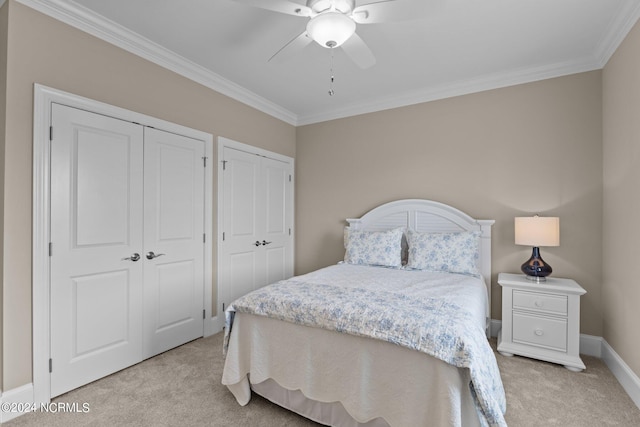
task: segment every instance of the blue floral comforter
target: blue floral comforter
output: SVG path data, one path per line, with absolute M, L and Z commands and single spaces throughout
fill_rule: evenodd
M 470 387 L 482 425 L 506 426 L 504 418 L 506 403 L 503 386 L 495 357 L 483 330 L 474 319 L 470 311 L 446 298 L 432 297 L 427 284 L 423 287 L 414 283 L 406 293 L 403 289 L 383 290 L 378 287 L 348 287 L 305 282 L 298 277 L 272 284 L 237 299 L 226 312 L 225 346 L 231 331 L 235 312 L 239 312 L 268 317 L 301 325 L 320 328 L 382 340 L 425 353 L 457 367 L 469 369 L 471 381 Z

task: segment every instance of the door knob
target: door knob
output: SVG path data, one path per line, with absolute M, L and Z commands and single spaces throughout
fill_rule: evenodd
M 259 241 L 257 241 L 253 244 L 256 246 L 260 246 L 261 244 L 261 242 Z
M 135 262 L 139 260 L 140 259 L 140 255 L 138 253 L 134 253 L 129 257 L 124 258 L 121 260 L 129 260 L 133 262 Z
M 161 254 L 156 254 L 152 251 L 151 251 L 146 254 L 146 258 L 150 260 L 160 256 L 162 256 L 166 254 L 160 253 Z
M 268 242 L 264 240 L 262 241 L 262 245 L 267 245 L 273 242 Z

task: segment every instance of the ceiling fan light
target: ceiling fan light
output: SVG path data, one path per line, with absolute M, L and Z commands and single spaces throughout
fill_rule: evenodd
M 350 38 L 354 33 L 356 28 L 356 24 L 350 17 L 338 12 L 326 12 L 312 18 L 307 25 L 307 32 L 312 39 L 322 46 L 327 48 L 340 46 Z

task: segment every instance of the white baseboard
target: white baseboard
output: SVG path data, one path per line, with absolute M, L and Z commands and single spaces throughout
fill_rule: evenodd
M 609 368 L 638 408 L 640 408 L 640 379 L 629 367 L 624 361 L 613 349 L 607 342 L 603 340 L 602 351 L 602 359 Z
M 25 408 L 30 408 L 34 401 L 34 395 L 33 384 L 29 383 L 6 392 L 2 393 L 0 400 L 0 406 L 2 406 L 2 411 L 0 411 L 0 424 L 7 422 L 29 411 Z M 7 412 L 6 409 L 10 409 Z
M 592 336 L 593 335 L 580 334 L 580 342 L 579 346 L 580 350 L 580 354 L 588 355 L 593 357 L 602 358 L 602 353 L 603 345 L 605 341 L 602 337 Z

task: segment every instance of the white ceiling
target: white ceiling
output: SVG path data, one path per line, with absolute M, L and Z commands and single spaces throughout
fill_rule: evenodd
M 359 69 L 340 49 L 336 49 L 334 61 L 335 95 L 329 96 L 330 50 L 313 43 L 287 62 L 268 61 L 283 45 L 304 31 L 308 18 L 281 14 L 226 0 L 17 0 L 23 3 L 146 58 L 294 125 L 300 125 L 590 70 L 602 68 L 640 16 L 640 0 L 395 0 L 410 9 L 431 2 L 414 20 L 397 23 L 358 25 L 357 32 L 374 53 L 378 63 L 367 70 Z M 380 0 L 359 0 L 355 4 L 372 3 Z M 305 0 L 292 0 L 304 4 Z

